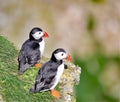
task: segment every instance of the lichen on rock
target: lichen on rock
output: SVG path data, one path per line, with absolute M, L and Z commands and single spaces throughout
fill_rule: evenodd
M 59 86 L 61 90 L 60 92 L 62 93 L 61 102 L 76 102 L 75 91 L 75 85 L 77 85 L 78 84 L 80 80 L 81 68 L 79 66 L 75 66 L 75 65 L 71 63 L 67 63 L 68 67 L 67 70 L 66 68 L 61 78 L 60 82 L 60 86 Z

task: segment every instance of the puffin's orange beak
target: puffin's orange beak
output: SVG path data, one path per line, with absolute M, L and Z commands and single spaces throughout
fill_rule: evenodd
M 68 61 L 72 61 L 72 57 L 68 54 L 67 59 Z
M 49 37 L 48 33 L 46 32 L 44 32 L 44 36 L 45 38 Z

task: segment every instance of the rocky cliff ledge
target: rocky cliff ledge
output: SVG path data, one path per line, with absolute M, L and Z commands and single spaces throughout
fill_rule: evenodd
M 29 91 L 30 88 L 34 82 L 34 80 L 39 69 L 34 67 L 32 68 L 31 68 L 22 75 L 18 75 L 17 67 L 18 69 L 17 61 L 18 51 L 11 42 L 10 42 L 5 38 L 1 36 L 0 37 L 0 102 L 39 102 L 74 102 L 76 101 L 75 94 L 74 86 L 79 83 L 80 78 L 81 68 L 71 63 L 66 62 L 68 66 L 67 70 L 66 68 L 63 75 L 57 88 L 60 92 L 61 94 L 61 98 L 59 99 L 55 99 L 52 95 L 51 97 L 50 92 L 45 92 L 34 94 L 30 94 Z M 42 62 L 43 63 L 50 59 L 43 57 Z

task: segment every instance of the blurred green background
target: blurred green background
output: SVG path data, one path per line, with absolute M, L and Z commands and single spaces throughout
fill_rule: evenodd
M 17 47 L 20 48 L 22 43 L 26 40 L 31 29 L 36 26 L 40 27 L 44 30 L 48 32 L 50 37 L 46 41 L 45 56 L 50 57 L 51 52 L 57 47 L 61 47 L 65 48 L 68 52 L 72 53 L 74 63 L 82 68 L 81 80 L 78 86 L 76 86 L 76 92 L 77 102 L 120 102 L 120 39 L 120 33 L 119 35 L 120 29 L 120 0 L 18 0 L 0 0 L 0 34 L 6 36 L 10 41 L 14 42 Z

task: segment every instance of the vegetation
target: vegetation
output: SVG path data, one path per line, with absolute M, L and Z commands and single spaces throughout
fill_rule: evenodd
M 35 76 L 36 78 L 36 74 L 38 71 L 38 69 L 34 68 L 32 68 L 26 72 L 22 75 L 18 75 L 17 72 L 18 72 L 17 69 L 18 68 L 17 61 L 18 52 L 14 46 L 14 45 L 4 38 L 5 37 L 0 36 L 0 95 L 2 95 L 4 101 L 5 100 L 7 102 L 49 102 L 55 99 L 54 98 L 54 97 L 50 95 L 50 92 L 44 92 L 35 94 L 31 94 L 30 95 L 29 90 L 32 86 L 34 82 Z
M 90 0 L 91 2 L 99 4 L 100 3 L 104 3 L 106 1 L 104 0 Z
M 99 54 L 95 56 L 94 56 L 91 58 L 86 60 L 82 60 L 79 58 L 75 56 L 75 64 L 76 64 L 82 67 L 82 71 L 80 84 L 76 87 L 77 91 L 77 102 L 118 102 L 118 100 L 109 95 L 105 94 L 104 90 L 104 86 L 102 86 L 99 80 L 100 75 L 102 71 L 103 71 L 105 67 L 104 67 L 106 63 L 112 61 L 116 61 L 118 64 L 120 61 L 120 57 L 107 57 L 103 55 L 99 55 Z M 92 69 L 96 67 L 99 67 L 97 71 L 93 72 L 89 71 Z M 96 66 L 95 62 L 99 64 Z

